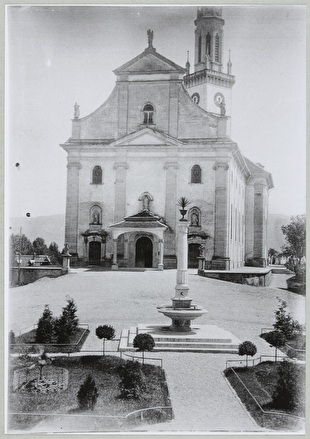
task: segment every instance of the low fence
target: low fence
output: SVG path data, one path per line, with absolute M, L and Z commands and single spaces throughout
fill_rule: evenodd
M 34 364 L 26 368 L 15 370 L 13 376 L 13 386 L 12 384 L 13 391 L 19 391 L 28 383 L 33 380 L 37 380 L 42 378 L 46 381 L 53 381 L 58 390 L 66 390 L 68 386 L 69 373 L 67 369 L 59 367 L 49 366 L 45 366 L 41 370 L 40 367 Z
M 74 419 L 75 431 L 79 430 L 79 422 L 83 423 L 82 427 L 85 429 L 85 421 L 89 420 L 92 424 L 88 432 L 95 431 L 99 432 L 101 427 L 104 432 L 106 427 L 110 431 L 125 431 L 129 429 L 131 424 L 144 423 L 154 423 L 167 422 L 172 420 L 174 416 L 172 406 L 156 406 L 139 409 L 124 415 L 101 415 L 81 413 L 76 413 L 66 414 L 60 413 L 54 414 L 50 413 L 28 412 L 9 412 L 8 415 L 10 418 L 15 417 L 27 419 L 31 418 L 36 419 L 36 423 L 45 419 L 48 420 L 54 418 L 58 426 L 64 420 L 69 418 Z M 94 421 L 99 421 L 99 425 L 95 426 Z M 62 433 L 66 433 L 65 429 L 60 432 Z
M 42 350 L 47 350 L 47 352 L 51 353 L 50 350 L 54 348 L 58 350 L 59 349 L 64 353 L 68 353 L 73 350 L 77 350 L 78 347 L 81 343 L 86 334 L 87 331 L 89 331 L 89 324 L 79 323 L 78 328 L 83 330 L 78 340 L 74 343 L 62 343 L 64 344 L 58 343 L 59 344 L 53 343 L 46 343 L 48 344 L 31 342 L 32 343 L 11 343 L 10 346 L 11 353 L 14 352 L 18 354 L 24 355 L 28 351 L 34 353 L 38 353 L 44 351 Z M 37 323 L 31 327 L 21 329 L 18 334 L 18 337 L 26 333 L 35 330 L 37 327 Z
M 303 428 L 305 420 L 305 418 L 298 416 L 282 412 L 266 410 L 262 407 L 253 394 L 249 389 L 235 370 L 234 368 L 247 366 L 246 360 L 226 360 L 226 369 L 230 369 L 257 407 L 261 413 L 261 414 L 265 416 L 270 416 L 285 419 L 286 421 L 290 420 L 294 420 L 296 424 Z M 254 359 L 253 358 L 251 362 L 253 366 L 265 361 L 274 361 L 274 357 L 264 355 Z M 280 361 L 289 360 L 289 358 L 285 356 L 279 358 Z M 265 420 L 264 416 L 263 418 L 264 422 Z

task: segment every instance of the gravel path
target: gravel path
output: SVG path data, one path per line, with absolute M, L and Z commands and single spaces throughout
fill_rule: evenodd
M 174 294 L 176 271 L 170 270 L 159 272 L 106 272 L 90 271 L 79 269 L 75 273 L 55 279 L 46 278 L 22 287 L 10 289 L 8 296 L 8 328 L 13 329 L 15 333 L 34 324 L 42 314 L 45 304 L 49 305 L 55 316 L 60 314 L 68 296 L 73 298 L 78 308 L 78 315 L 81 323 L 89 323 L 91 333 L 83 347 L 88 350 L 102 350 L 102 343 L 95 335 L 95 328 L 101 324 L 113 324 L 118 337 L 122 329 L 142 323 L 153 323 L 170 324 L 169 320 L 157 312 L 156 305 L 169 303 Z M 169 423 L 146 427 L 150 431 L 186 431 L 209 432 L 214 431 L 251 432 L 260 430 L 242 407 L 222 375 L 227 359 L 239 359 L 238 355 L 220 354 L 156 353 L 156 357 L 163 358 L 175 419 Z M 286 300 L 293 317 L 301 322 L 305 321 L 305 298 L 282 289 L 283 275 L 275 275 L 271 287 L 253 287 L 199 277 L 194 270 L 189 270 L 190 296 L 209 312 L 197 320 L 197 324 L 213 324 L 231 332 L 242 341 L 250 340 L 256 344 L 258 351 L 257 355 L 274 355 L 274 351 L 259 336 L 262 327 L 271 327 L 274 321 L 274 312 L 278 307 L 277 297 Z

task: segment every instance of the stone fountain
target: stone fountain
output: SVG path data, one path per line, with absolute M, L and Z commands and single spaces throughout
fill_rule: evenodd
M 188 245 L 187 241 L 188 225 L 188 221 L 184 218 L 187 211 L 183 207 L 180 211 L 182 216 L 177 225 L 177 270 L 175 292 L 171 304 L 162 305 L 157 307 L 158 311 L 172 320 L 171 325 L 149 324 L 139 324 L 123 330 L 122 329 L 118 351 L 134 351 L 133 342 L 136 335 L 144 333 L 150 334 L 153 338 L 155 342 L 154 351 L 206 352 L 211 353 L 237 353 L 240 342 L 235 336 L 225 329 L 220 328 L 215 325 L 197 325 L 191 324 L 193 320 L 207 313 L 200 305 L 192 304 L 192 300 L 189 296 L 188 275 Z
M 188 285 L 188 254 L 187 245 L 188 221 L 183 217 L 177 225 L 177 243 L 178 247 L 177 256 L 177 273 L 175 291 L 175 295 L 172 299 L 172 304 L 168 305 L 158 306 L 157 308 L 159 312 L 172 319 L 172 324 L 169 329 L 172 331 L 181 332 L 191 332 L 191 321 L 208 312 L 200 306 L 191 304 L 192 300 L 188 295 L 189 288 Z

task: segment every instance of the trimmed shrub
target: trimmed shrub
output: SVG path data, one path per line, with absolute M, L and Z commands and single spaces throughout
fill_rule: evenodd
M 146 385 L 145 377 L 142 371 L 141 365 L 137 362 L 128 360 L 124 365 L 118 368 L 118 372 L 121 378 L 121 381 L 119 385 L 121 393 L 121 397 L 126 398 L 137 398 L 141 397 L 145 389 Z
M 103 325 L 96 328 L 96 334 L 99 339 L 103 339 L 103 356 L 104 354 L 104 350 L 105 340 L 110 340 L 114 338 L 115 336 L 115 329 L 110 325 Z
M 256 345 L 250 341 L 245 341 L 239 345 L 238 355 L 242 356 L 246 355 L 246 367 L 248 367 L 248 356 L 252 356 L 252 357 L 256 354 L 257 350 Z
M 264 334 L 264 339 L 271 345 L 275 347 L 275 361 L 277 361 L 277 349 L 282 347 L 285 346 L 286 342 L 286 338 L 284 334 L 278 330 L 274 331 L 272 331 L 268 333 Z
M 153 338 L 150 334 L 144 333 L 146 334 L 139 334 L 135 337 L 133 342 L 133 346 L 139 350 L 137 351 L 152 351 L 155 346 L 155 342 Z
M 94 379 L 89 374 L 88 376 L 82 385 L 81 385 L 79 390 L 77 394 L 78 404 L 80 409 L 83 410 L 93 410 L 95 405 L 97 401 L 98 395 L 99 395 L 95 383 Z

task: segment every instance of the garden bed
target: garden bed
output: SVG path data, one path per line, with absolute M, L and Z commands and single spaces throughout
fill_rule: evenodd
M 304 334 L 298 334 L 297 336 L 292 339 L 288 340 L 285 345 L 279 348 L 278 347 L 279 351 L 285 354 L 289 357 L 291 358 L 295 358 L 299 360 L 305 361 L 306 357 L 306 338 Z M 259 336 L 266 341 L 266 337 L 268 337 L 268 332 L 264 332 Z
M 55 429 L 62 420 L 61 415 L 79 414 L 79 418 L 83 417 L 83 425 L 90 431 L 96 428 L 100 431 L 115 431 L 128 430 L 128 422 L 123 419 L 127 414 L 136 410 L 152 407 L 170 407 L 170 401 L 164 371 L 160 367 L 144 364 L 142 370 L 146 377 L 147 388 L 140 399 L 121 399 L 119 387 L 120 379 L 118 372 L 119 366 L 127 362 L 117 357 L 109 356 L 102 357 L 96 356 L 57 358 L 53 359 L 53 366 L 65 368 L 69 371 L 68 389 L 59 393 L 35 394 L 28 393 L 10 392 L 9 413 L 29 413 L 29 415 L 9 415 L 9 430 L 27 430 L 43 419 L 45 416 L 31 416 L 31 413 L 39 413 L 43 415 L 48 413 L 58 415 L 54 417 L 48 417 L 48 422 L 54 423 Z M 80 411 L 78 407 L 77 394 L 81 385 L 89 374 L 94 378 L 99 394 L 97 403 L 92 411 Z M 171 412 L 163 410 L 157 410 L 152 413 L 145 412 L 144 422 L 161 422 L 171 419 Z M 87 418 L 87 415 L 114 416 L 117 418 Z M 77 418 L 72 417 L 72 422 L 75 427 Z M 14 367 L 14 362 L 18 359 L 13 359 L 12 370 Z M 68 417 L 64 422 L 68 423 Z M 44 377 L 44 368 L 42 376 Z
M 19 353 L 23 351 L 28 348 L 29 352 L 36 352 L 43 346 L 46 353 L 54 353 L 58 352 L 67 353 L 79 352 L 81 349 L 89 334 L 89 330 L 82 327 L 78 327 L 69 338 L 69 344 L 58 344 L 54 343 L 46 344 L 39 343 L 39 344 L 35 342 L 36 334 L 36 328 L 15 338 L 15 343 L 11 344 L 11 353 Z
M 304 425 L 304 421 L 293 417 L 283 416 L 283 415 L 293 415 L 297 417 L 305 417 L 305 367 L 294 363 L 294 367 L 298 369 L 299 376 L 303 377 L 303 381 L 298 384 L 302 390 L 299 395 L 300 401 L 299 407 L 292 410 L 280 410 L 275 407 L 273 401 L 273 395 L 278 383 L 280 363 L 276 363 L 267 361 L 269 362 L 263 362 L 255 366 L 246 368 L 229 368 L 224 371 L 226 377 L 251 415 L 260 426 L 270 429 L 285 431 L 294 431 L 302 429 Z M 263 410 L 263 412 L 254 401 L 254 397 Z M 245 389 L 244 384 L 249 391 Z M 253 395 L 252 397 L 249 392 Z

